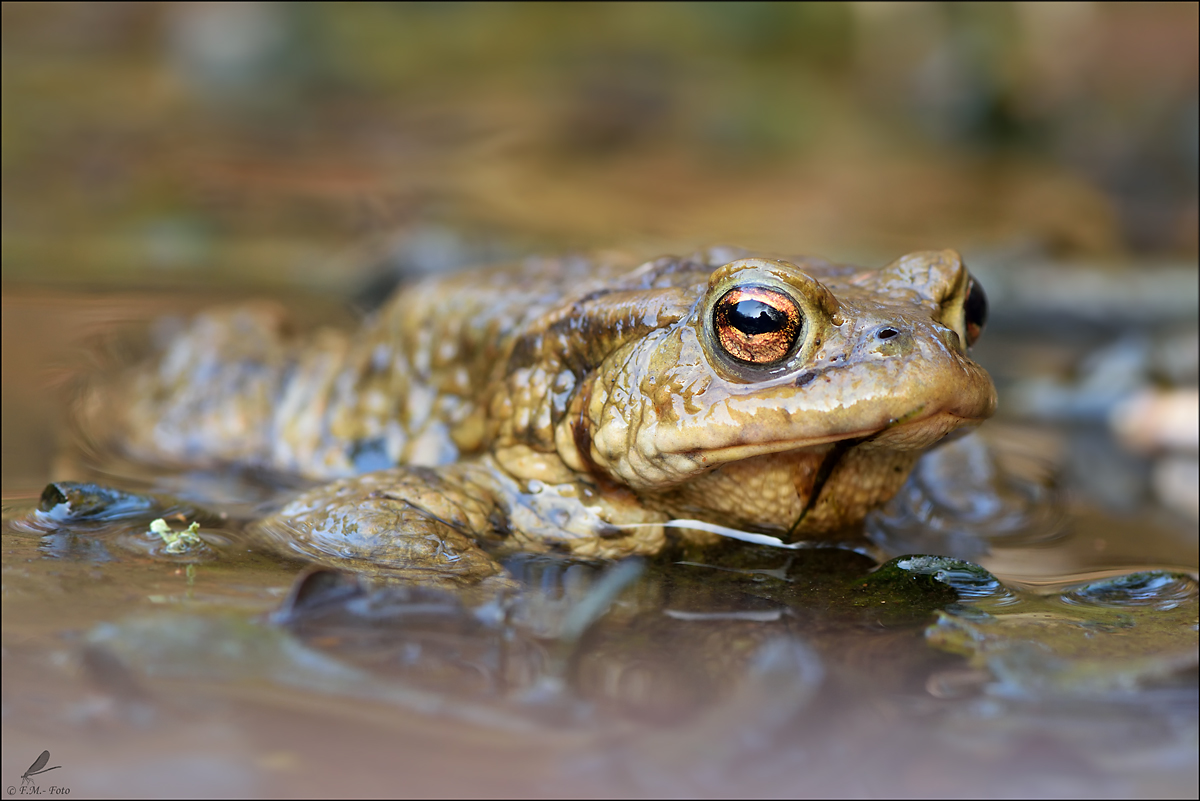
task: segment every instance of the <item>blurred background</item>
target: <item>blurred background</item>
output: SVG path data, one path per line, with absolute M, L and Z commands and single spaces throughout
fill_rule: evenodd
M 1194 260 L 1197 252 L 1197 5 L 1191 4 L 998 3 L 450 4 L 84 3 L 3 5 L 3 279 L 9 283 L 300 285 L 349 293 L 369 286 L 378 270 L 426 270 L 544 250 L 614 248 L 652 254 L 717 242 L 877 265 L 911 249 L 956 247 L 969 254 L 1096 262 Z

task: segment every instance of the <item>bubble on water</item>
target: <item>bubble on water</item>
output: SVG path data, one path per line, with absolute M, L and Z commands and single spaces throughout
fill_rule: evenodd
M 1149 571 L 1129 574 L 1087 584 L 1070 589 L 1061 595 L 1062 602 L 1073 605 L 1113 607 L 1139 607 L 1152 606 L 1163 611 L 1175 608 L 1184 603 L 1196 600 L 1198 593 L 1197 582 L 1188 575 L 1158 571 Z

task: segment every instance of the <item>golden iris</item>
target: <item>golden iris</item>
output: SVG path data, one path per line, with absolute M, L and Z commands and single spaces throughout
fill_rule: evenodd
M 713 317 L 716 337 L 722 348 L 732 357 L 742 362 L 758 365 L 769 365 L 781 361 L 791 353 L 802 329 L 803 317 L 797 304 L 784 292 L 767 287 L 747 286 L 731 289 L 720 298 L 714 306 Z

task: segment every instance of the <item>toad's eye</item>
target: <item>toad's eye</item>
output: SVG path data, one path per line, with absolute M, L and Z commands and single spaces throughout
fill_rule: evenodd
M 986 295 L 980 283 L 972 278 L 970 289 L 963 306 L 967 347 L 971 347 L 977 342 L 987 321 L 988 307 Z
M 731 289 L 717 301 L 713 308 L 713 324 L 718 342 L 728 354 L 739 361 L 759 365 L 769 365 L 781 361 L 791 353 L 803 327 L 803 316 L 797 304 L 786 294 L 778 290 L 756 285 Z

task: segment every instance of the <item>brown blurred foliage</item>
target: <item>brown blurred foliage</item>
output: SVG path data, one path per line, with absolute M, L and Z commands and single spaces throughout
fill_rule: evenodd
M 1126 258 L 1133 254 L 1194 258 L 1197 251 L 1197 5 L 851 3 L 847 4 L 205 4 L 5 4 L 3 12 L 3 268 L 6 281 L 297 283 L 332 287 L 359 280 L 368 262 L 356 243 L 451 231 L 453 237 L 502 242 L 499 251 L 593 247 L 667 249 L 717 241 L 873 261 L 920 247 L 999 248 L 1033 246 L 1058 257 Z

